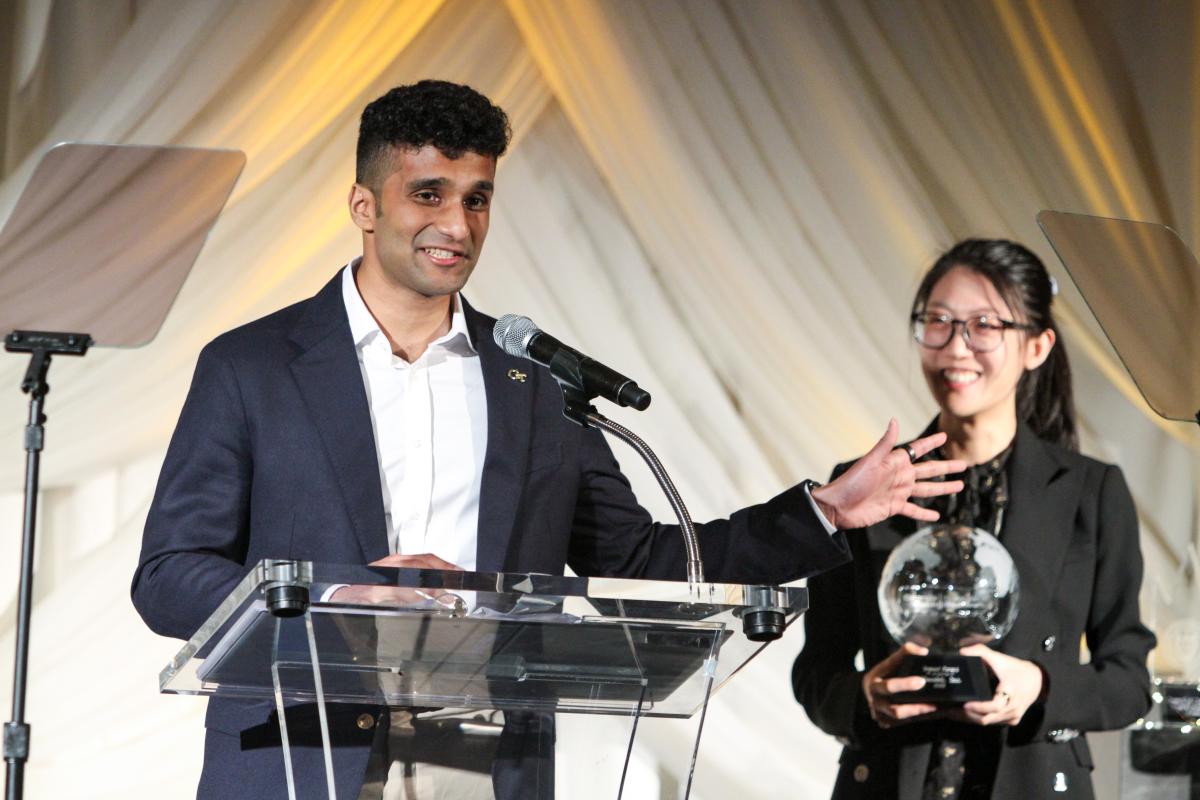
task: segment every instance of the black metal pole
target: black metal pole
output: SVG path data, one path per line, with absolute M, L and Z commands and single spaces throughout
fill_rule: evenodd
M 40 455 L 44 447 L 45 427 L 44 401 L 49 389 L 46 378 L 53 354 L 83 356 L 93 343 L 92 337 L 86 334 L 18 330 L 10 333 L 4 339 L 5 351 L 30 353 L 30 360 L 21 387 L 22 392 L 30 395 L 28 423 L 25 429 L 26 466 L 24 519 L 18 599 L 12 706 L 12 719 L 4 725 L 3 752 L 6 763 L 6 800 L 19 800 L 23 797 L 24 769 L 29 753 L 30 727 L 24 720 L 33 588 L 34 548 L 39 481 Z
M 25 430 L 26 467 L 24 517 L 19 586 L 11 721 L 4 727 L 4 756 L 7 764 L 6 785 L 6 800 L 19 800 L 23 795 L 24 768 L 29 754 L 30 727 L 24 720 L 31 609 L 33 596 L 33 577 L 34 551 L 40 460 L 40 454 L 44 444 L 44 421 L 43 407 L 45 392 L 49 390 L 44 381 L 50 360 L 49 353 L 40 352 L 33 355 L 34 363 L 44 358 L 44 363 L 32 364 L 30 370 L 39 372 L 36 384 L 30 387 L 29 420 Z

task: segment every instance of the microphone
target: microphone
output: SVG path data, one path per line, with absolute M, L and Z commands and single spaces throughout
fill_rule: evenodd
M 621 406 L 628 406 L 640 411 L 646 409 L 651 401 L 651 395 L 640 387 L 631 379 L 567 346 L 542 331 L 528 317 L 507 313 L 496 322 L 493 333 L 496 344 L 509 355 L 526 358 L 550 369 L 556 379 L 590 395 L 602 397 Z

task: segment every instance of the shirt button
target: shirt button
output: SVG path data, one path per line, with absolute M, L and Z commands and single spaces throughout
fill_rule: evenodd
M 865 783 L 869 776 L 869 769 L 867 765 L 863 764 L 858 764 L 853 771 L 853 779 L 859 783 Z
M 1052 651 L 1054 649 L 1056 642 L 1056 638 L 1053 634 L 1045 637 L 1042 643 L 1042 647 L 1043 651 L 1048 652 Z
M 363 713 L 357 717 L 356 722 L 357 727 L 361 730 L 369 730 L 375 725 L 375 719 L 371 714 Z

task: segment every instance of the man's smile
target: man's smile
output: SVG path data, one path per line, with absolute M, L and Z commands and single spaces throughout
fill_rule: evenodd
M 464 257 L 464 253 L 449 249 L 436 247 L 423 247 L 418 249 L 425 254 L 434 264 L 441 266 L 452 266 L 460 262 Z

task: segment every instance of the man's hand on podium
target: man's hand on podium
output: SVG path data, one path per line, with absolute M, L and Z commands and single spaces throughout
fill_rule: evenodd
M 373 585 L 346 585 L 337 589 L 325 600 L 332 602 L 361 605 L 414 606 L 441 606 L 449 610 L 455 610 L 463 604 L 461 597 L 445 590 Z M 394 554 L 371 563 L 370 566 L 401 568 L 463 571 L 463 568 L 430 553 L 412 555 Z
M 945 443 L 946 435 L 940 432 L 911 442 L 906 446 L 897 448 L 898 422 L 892 418 L 884 435 L 864 457 L 830 483 L 813 489 L 810 495 L 834 528 L 843 530 L 866 527 L 898 514 L 931 523 L 939 518 L 937 512 L 917 505 L 910 500 L 957 493 L 964 487 L 961 480 L 947 481 L 931 480 L 945 475 L 963 472 L 967 464 L 961 460 L 933 460 L 916 463 L 920 458 Z

